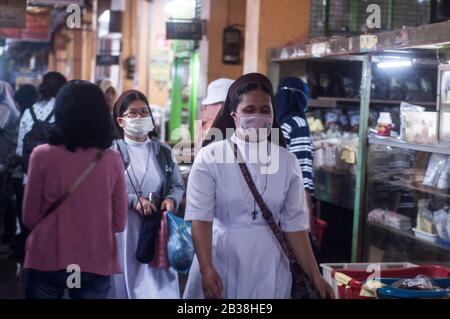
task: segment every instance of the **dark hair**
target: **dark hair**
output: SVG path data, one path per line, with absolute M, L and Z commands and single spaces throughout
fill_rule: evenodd
M 49 143 L 53 145 L 65 145 L 67 149 L 73 152 L 78 148 L 86 149 L 92 147 L 94 147 L 105 150 L 111 147 L 113 138 L 111 127 L 111 117 L 108 106 L 103 93 L 97 86 L 89 82 L 76 80 L 77 81 L 71 81 L 64 85 L 56 97 L 55 108 L 55 127 L 50 136 Z
M 241 87 L 238 88 L 236 92 L 231 98 L 229 106 L 230 112 L 236 112 L 237 108 L 239 104 L 242 100 L 242 96 L 245 94 L 255 90 L 261 90 L 266 93 L 271 97 L 272 105 L 273 103 L 273 97 L 271 91 L 268 87 L 261 83 L 259 83 L 252 82 L 246 84 Z
M 15 94 L 14 99 L 19 106 L 22 114 L 27 109 L 34 105 L 33 104 L 37 102 L 39 95 L 38 96 L 38 91 L 36 87 L 30 84 L 27 84 L 23 85 L 17 90 Z
M 40 100 L 46 101 L 53 97 L 55 98 L 59 91 L 67 82 L 66 78 L 61 73 L 57 72 L 47 72 L 44 76 L 39 88 Z
M 122 117 L 125 112 L 130 104 L 135 101 L 142 101 L 148 106 L 153 123 L 155 123 L 154 120 L 153 115 L 151 111 L 147 97 L 142 93 L 138 91 L 135 90 L 131 91 L 127 91 L 123 93 L 116 102 L 114 106 L 114 126 L 117 139 L 118 138 L 123 138 L 124 134 L 124 130 L 119 125 L 117 122 L 117 117 Z M 158 134 L 155 128 L 154 130 L 148 133 L 149 137 L 157 137 Z

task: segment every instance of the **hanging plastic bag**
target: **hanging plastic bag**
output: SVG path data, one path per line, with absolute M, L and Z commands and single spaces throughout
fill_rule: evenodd
M 191 266 L 195 253 L 194 247 L 191 234 L 191 223 L 185 221 L 171 212 L 167 212 L 167 218 L 169 229 L 169 235 L 167 247 L 168 251 L 168 258 L 170 267 L 181 273 L 187 273 Z

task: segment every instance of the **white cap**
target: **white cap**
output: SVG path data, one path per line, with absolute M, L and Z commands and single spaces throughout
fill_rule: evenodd
M 221 78 L 212 82 L 208 85 L 207 92 L 207 97 L 202 101 L 202 105 L 209 105 L 224 102 L 226 99 L 227 94 L 230 87 L 233 84 L 234 80 L 229 79 L 225 78 Z

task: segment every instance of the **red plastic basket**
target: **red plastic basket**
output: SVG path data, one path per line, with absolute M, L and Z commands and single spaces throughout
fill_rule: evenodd
M 339 272 L 351 278 L 347 285 L 338 285 L 338 299 L 370 299 L 372 298 L 360 296 L 363 284 L 372 273 L 364 271 L 346 270 L 333 270 L 332 273 L 333 278 L 335 278 L 335 274 Z M 413 278 L 419 274 L 427 276 L 431 278 L 445 278 L 450 277 L 450 268 L 432 265 L 427 265 L 425 266 L 413 267 L 409 268 L 390 270 L 381 270 L 380 275 L 381 278 Z
M 320 250 L 321 245 L 323 238 L 324 232 L 328 225 L 329 224 L 325 221 L 318 218 L 316 218 L 315 223 L 316 221 L 315 230 L 315 235 L 317 242 L 317 249 Z

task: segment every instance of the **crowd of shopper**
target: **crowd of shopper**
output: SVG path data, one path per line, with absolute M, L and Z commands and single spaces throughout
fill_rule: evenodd
M 188 179 L 186 194 L 179 168 L 169 145 L 160 142 L 148 99 L 143 93 L 135 90 L 125 91 L 117 98 L 116 90 L 107 79 L 97 84 L 79 80 L 67 81 L 61 73 L 51 72 L 45 74 L 38 88 L 28 85 L 21 86 L 16 93 L 8 83 L 0 81 L 0 169 L 1 191 L 0 222 L 3 246 L 10 255 L 24 266 L 26 298 L 49 299 L 63 298 L 66 288 L 71 298 L 227 298 L 290 298 L 293 281 L 288 257 L 295 259 L 322 298 L 332 298 L 333 292 L 320 274 L 308 234 L 312 222 L 313 197 L 312 144 L 304 114 L 308 99 L 307 85 L 298 78 L 282 79 L 275 96 L 270 79 L 259 73 L 246 74 L 236 80 L 220 79 L 211 83 L 201 111 L 202 125 L 198 142 L 201 148 L 196 157 Z M 182 216 L 192 224 L 192 237 L 196 255 L 192 263 L 184 293 L 176 269 L 155 263 L 145 263 L 136 258 L 136 247 L 142 243 L 142 232 L 149 223 L 161 225 L 168 211 Z M 71 273 L 66 270 L 74 265 L 78 267 L 81 280 L 80 287 L 67 287 Z M 185 194 L 186 212 L 180 212 L 178 208 Z M 248 182 L 249 178 L 254 182 L 254 190 Z M 286 244 L 292 254 L 286 253 Z

